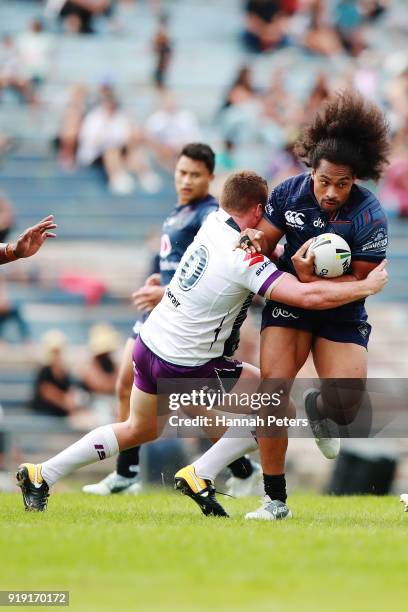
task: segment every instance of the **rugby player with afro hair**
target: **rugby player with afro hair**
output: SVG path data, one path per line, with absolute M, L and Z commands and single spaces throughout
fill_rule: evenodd
M 295 153 L 311 170 L 287 179 L 273 189 L 263 218 L 255 229 L 246 229 L 241 236 L 241 247 L 250 252 L 260 251 L 266 255 L 271 254 L 282 237 L 286 235 L 286 243 L 278 268 L 296 275 L 291 258 L 302 243 L 311 238 L 330 232 L 342 236 L 350 245 L 352 257 L 350 268 L 336 282 L 347 282 L 363 278 L 384 259 L 387 242 L 387 221 L 382 207 L 372 192 L 357 184 L 357 180 L 379 180 L 387 161 L 389 152 L 388 127 L 386 119 L 380 108 L 354 91 L 342 91 L 329 98 L 304 129 L 294 147 Z M 367 347 L 371 329 L 363 300 L 343 307 L 317 312 L 288 307 L 279 302 L 268 301 L 263 313 L 261 340 L 261 365 L 262 379 L 284 379 L 288 396 L 294 379 L 311 353 L 321 383 L 319 388 L 309 390 L 305 395 L 305 408 L 313 434 L 320 449 L 327 458 L 334 458 L 339 452 L 340 440 L 329 426 L 328 417 L 341 428 L 351 426 L 351 435 L 367 435 L 370 425 L 370 404 L 365 388 L 367 373 Z M 288 442 L 286 430 L 278 438 L 257 432 L 263 468 L 266 501 L 260 509 L 249 514 L 246 518 L 259 519 L 274 518 L 268 510 L 268 499 L 286 500 L 285 457 Z M 309 282 L 316 278 L 309 261 L 302 272 L 296 272 L 300 281 Z M 360 422 L 360 430 L 352 429 Z M 345 383 L 340 379 L 350 379 Z

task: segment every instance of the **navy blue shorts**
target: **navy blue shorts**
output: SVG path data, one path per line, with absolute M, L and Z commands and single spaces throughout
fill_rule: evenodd
M 262 322 L 261 331 L 267 327 L 283 327 L 302 330 L 310 332 L 315 336 L 336 342 L 357 344 L 367 348 L 372 326 L 367 322 L 367 313 L 363 303 L 355 303 L 329 310 L 307 310 L 291 306 L 275 301 L 267 301 L 262 314 Z

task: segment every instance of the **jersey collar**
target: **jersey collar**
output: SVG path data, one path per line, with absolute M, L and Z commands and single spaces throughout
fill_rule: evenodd
M 241 230 L 239 226 L 232 217 L 229 217 L 226 221 L 227 225 L 228 225 L 240 233 L 241 231 Z
M 207 202 L 211 202 L 213 200 L 215 201 L 214 197 L 210 194 L 207 194 L 205 197 L 198 200 L 195 200 L 187 204 L 182 205 L 178 204 L 176 204 L 176 210 L 177 210 L 189 207 L 193 207 L 200 204 Z
M 221 208 L 219 208 L 218 213 L 223 221 L 229 226 L 235 230 L 240 233 L 241 229 L 234 219 L 224 210 Z

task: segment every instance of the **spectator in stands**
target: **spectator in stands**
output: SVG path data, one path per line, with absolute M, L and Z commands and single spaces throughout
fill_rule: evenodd
M 252 71 L 250 67 L 245 65 L 240 68 L 236 77 L 230 86 L 222 102 L 218 116 L 219 123 L 222 135 L 224 141 L 231 141 L 235 145 L 249 142 L 257 137 L 260 113 L 262 112 L 262 101 L 261 92 L 254 87 L 252 80 Z
M 360 9 L 366 21 L 372 22 L 383 16 L 387 9 L 389 4 L 390 0 L 360 0 Z
M 279 184 L 287 178 L 301 173 L 304 169 L 297 156 L 294 154 L 293 149 L 295 138 L 288 141 L 285 147 L 273 155 L 267 170 L 267 174 L 271 179 L 272 188 L 273 187 Z
M 304 32 L 299 41 L 306 49 L 313 53 L 328 56 L 338 55 L 342 53 L 343 49 L 340 37 L 329 20 L 327 13 L 327 5 L 321 0 L 310 0 L 304 11 L 305 27 Z
M 261 52 L 271 50 L 287 43 L 287 23 L 288 15 L 292 13 L 296 10 L 296 2 L 282 2 L 279 0 L 250 0 L 246 2 L 245 13 L 245 23 L 243 37 L 244 43 L 248 50 L 255 52 Z
M 223 142 L 222 147 L 216 155 L 216 160 L 217 176 L 220 172 L 222 173 L 226 173 L 228 174 L 232 172 L 236 169 L 235 152 L 235 146 L 233 141 L 228 139 Z
M 91 393 L 115 395 L 115 385 L 118 372 L 118 367 L 113 353 L 120 347 L 120 340 L 119 335 L 114 328 L 107 324 L 96 324 L 90 329 L 89 338 L 89 347 L 91 355 L 89 359 L 80 373 L 80 379 L 84 388 Z
M 113 0 L 48 0 L 45 9 L 45 13 L 48 18 L 57 18 L 62 21 L 65 31 L 72 34 L 90 34 L 95 32 L 94 18 L 100 16 L 109 16 L 112 10 Z
M 3 90 L 8 89 L 15 91 L 20 97 L 23 100 L 29 104 L 34 105 L 38 102 L 31 82 L 24 74 L 21 58 L 14 39 L 9 35 L 4 35 L 0 47 L 0 95 Z
M 135 183 L 132 173 L 136 175 L 142 188 L 147 192 L 154 193 L 160 189 L 160 179 L 152 170 L 145 152 L 145 146 L 143 133 L 120 108 L 119 102 L 111 85 L 105 84 L 100 87 L 100 103 L 86 115 L 81 124 L 78 137 L 79 143 L 77 155 L 78 162 L 82 165 L 87 166 L 95 164 L 101 166 L 105 172 L 112 192 L 119 195 L 125 195 L 134 191 Z
M 347 53 L 356 58 L 365 48 L 362 31 L 362 14 L 359 0 L 336 0 L 335 9 L 335 28 L 338 34 L 342 44 Z
M 286 130 L 293 132 L 293 126 L 302 121 L 302 108 L 294 96 L 291 96 L 287 90 L 285 82 L 285 73 L 282 69 L 274 70 L 268 89 L 262 91 L 255 88 L 252 83 L 251 72 L 247 66 L 240 70 L 237 78 L 228 92 L 219 117 L 221 127 L 225 140 L 230 140 L 235 144 L 244 144 L 256 142 L 268 143 L 273 150 L 273 155 L 280 148 L 284 147 L 287 140 Z
M 271 144 L 275 151 L 277 147 L 284 148 L 288 139 L 287 131 L 292 137 L 295 127 L 301 123 L 303 118 L 303 109 L 296 97 L 289 94 L 285 82 L 285 71 L 281 69 L 277 69 L 273 73 L 269 87 L 264 93 L 262 99 L 262 113 L 259 131 L 262 139 Z
M 233 105 L 243 103 L 253 98 L 257 92 L 252 82 L 252 71 L 250 67 L 245 65 L 240 68 L 238 73 L 232 84 L 227 92 L 225 99 L 221 107 L 221 111 Z
M 5 195 L 0 193 L 0 243 L 4 243 L 9 233 L 13 226 L 14 220 L 14 216 L 12 207 L 10 202 Z
M 404 57 L 400 59 L 398 56 L 394 59 L 397 61 L 397 68 L 395 74 L 386 87 L 386 95 L 387 101 L 390 107 L 389 112 L 391 127 L 395 134 L 403 133 L 408 124 L 408 59 L 404 52 Z M 406 134 L 403 135 L 405 139 Z M 401 65 L 398 64 L 402 61 Z
M 319 109 L 322 103 L 327 99 L 330 94 L 330 89 L 327 74 L 323 72 L 319 72 L 317 76 L 314 84 L 311 90 L 304 106 L 304 121 L 308 121 Z
M 393 138 L 389 165 L 386 169 L 383 178 L 380 196 L 385 208 L 389 214 L 397 215 L 402 218 L 408 218 L 408 121 L 405 129 L 401 129 L 395 134 Z
M 81 124 L 86 112 L 86 87 L 81 83 L 76 83 L 71 88 L 69 94 L 68 101 L 63 114 L 60 131 L 55 140 L 55 143 L 58 149 L 58 160 L 62 168 L 68 170 L 72 170 L 75 166 L 79 135 Z
M 12 139 L 11 139 L 5 134 L 0 132 L 0 161 L 1 159 L 1 155 L 11 149 L 15 146 L 15 144 Z
M 66 337 L 62 332 L 56 329 L 51 329 L 43 336 L 44 364 L 37 373 L 31 405 L 32 409 L 39 414 L 60 417 L 68 416 L 76 412 L 79 408 L 75 398 L 75 394 L 71 376 L 64 362 L 64 351 L 66 347 Z
M 158 162 L 168 171 L 173 171 L 175 162 L 180 150 L 187 143 L 200 141 L 201 137 L 201 132 L 198 121 L 194 113 L 190 110 L 178 107 L 173 93 L 167 92 L 160 97 L 160 107 L 146 120 L 146 132 L 148 141 L 155 153 Z
M 168 28 L 168 15 L 162 14 L 159 19 L 158 29 L 153 39 L 153 51 L 156 59 L 156 63 L 154 73 L 154 84 L 160 89 L 165 87 L 167 75 L 172 55 L 172 42 L 169 35 Z
M 20 342 L 27 342 L 29 339 L 30 333 L 28 325 L 23 316 L 19 307 L 10 301 L 7 291 L 6 283 L 3 275 L 0 275 L 0 334 L 4 339 L 4 328 L 10 323 L 14 323 L 19 335 Z
M 40 85 L 47 79 L 50 68 L 51 56 L 53 44 L 52 38 L 50 34 L 44 31 L 42 23 L 39 19 L 33 19 L 30 24 L 28 30 L 18 35 L 16 43 L 20 58 L 23 73 L 34 87 Z

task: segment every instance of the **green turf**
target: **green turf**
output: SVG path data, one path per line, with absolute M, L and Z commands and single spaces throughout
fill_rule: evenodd
M 221 498 L 232 519 L 209 519 L 202 516 L 192 501 L 176 493 L 159 491 L 137 497 L 114 496 L 108 499 L 87 497 L 78 493 L 57 494 L 51 497 L 48 510 L 45 514 L 24 513 L 19 495 L 0 494 L 0 589 L 70 589 L 71 604 L 69 609 L 78 610 L 206 611 L 213 610 L 245 611 L 320 612 L 353 611 L 387 612 L 407 605 L 408 518 L 396 498 L 333 498 L 310 495 L 292 495 L 289 501 L 295 518 L 277 523 L 249 523 L 242 520 L 243 513 L 256 507 L 258 499 L 234 500 Z

